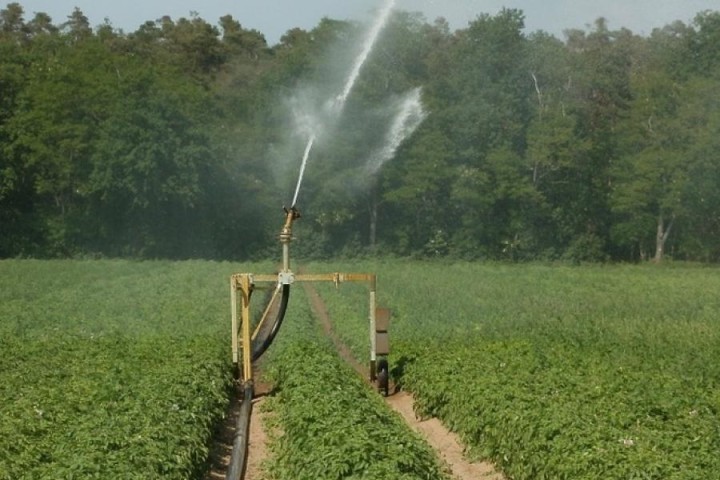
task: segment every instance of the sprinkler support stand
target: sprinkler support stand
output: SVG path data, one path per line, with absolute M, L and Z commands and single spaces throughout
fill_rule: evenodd
M 285 222 L 282 228 L 279 236 L 282 247 L 283 261 L 283 272 L 290 272 L 289 245 L 292 240 L 292 224 L 296 219 L 300 218 L 300 214 L 296 207 L 294 206 L 289 209 L 284 208 L 285 214 Z
M 252 367 L 253 358 L 252 345 L 262 325 L 270 315 L 271 305 L 267 306 L 254 332 L 251 333 L 251 316 L 250 299 L 257 284 L 275 284 L 276 294 L 272 296 L 271 303 L 278 298 L 277 292 L 299 281 L 316 282 L 331 282 L 337 286 L 343 282 L 367 283 L 369 291 L 369 321 L 370 349 L 369 376 L 371 381 L 376 381 L 378 356 L 385 357 L 389 352 L 387 337 L 387 323 L 389 315 L 386 310 L 377 308 L 376 295 L 376 274 L 365 273 L 294 274 L 290 269 L 289 246 L 292 239 L 292 228 L 294 221 L 300 217 L 300 213 L 295 207 L 285 208 L 285 219 L 279 237 L 282 248 L 283 261 L 282 270 L 277 274 L 257 274 L 245 273 L 231 275 L 232 341 L 232 360 L 239 375 L 244 382 L 252 381 L 253 376 Z M 378 311 L 383 312 L 382 328 L 378 329 L 376 317 Z M 378 351 L 378 339 L 380 339 L 380 351 Z M 242 348 L 242 360 L 240 352 Z

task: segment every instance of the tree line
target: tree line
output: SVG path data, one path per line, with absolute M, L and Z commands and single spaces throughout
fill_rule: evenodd
M 418 13 L 395 11 L 373 49 L 341 116 L 310 158 L 298 205 L 304 217 L 296 224 L 298 254 L 309 257 L 366 253 L 477 259 L 601 261 L 638 261 L 671 258 L 708 262 L 720 261 L 720 11 L 699 12 L 690 24 L 677 21 L 642 37 L 624 28 L 612 31 L 602 17 L 591 28 L 566 30 L 563 40 L 542 31 L 525 33 L 523 11 L 505 8 L 495 15 L 481 13 L 465 28 L 453 31 L 442 18 L 429 22 Z M 214 25 L 199 17 L 148 21 L 129 34 L 108 22 L 94 28 L 77 8 L 60 25 L 40 12 L 28 20 L 20 3 L 11 3 L 0 11 L 0 258 L 85 256 L 242 259 L 276 254 L 283 203 L 287 204 L 296 180 L 304 143 L 292 121 L 305 93 L 329 96 L 344 78 L 365 29 L 357 23 L 323 18 L 313 30 L 290 29 L 275 46 L 228 14 Z M 386 134 L 392 99 L 420 86 L 426 118 L 377 173 L 362 168 L 371 148 Z

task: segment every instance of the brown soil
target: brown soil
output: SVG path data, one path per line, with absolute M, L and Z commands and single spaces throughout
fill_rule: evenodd
M 472 462 L 465 458 L 463 447 L 455 433 L 451 432 L 436 418 L 431 418 L 424 420 L 419 420 L 416 416 L 413 409 L 414 400 L 411 394 L 402 391 L 386 397 L 387 404 L 402 416 L 408 425 L 423 436 L 438 455 L 449 467 L 454 477 L 461 480 L 470 479 L 504 480 L 504 476 L 495 470 L 495 466 L 487 462 Z
M 247 464 L 245 476 L 245 480 L 261 480 L 264 476 L 262 465 L 268 456 L 267 441 L 267 437 L 264 423 L 266 414 L 262 409 L 263 397 L 259 397 L 254 400 L 250 424 L 248 452 Z
M 494 480 L 505 480 L 504 476 L 495 469 L 493 464 L 486 462 L 471 462 L 463 455 L 464 449 L 455 433 L 449 431 L 438 419 L 434 418 L 419 420 L 416 416 L 413 409 L 414 399 L 410 393 L 397 391 L 386 398 L 387 405 L 400 414 L 409 426 L 420 434 L 437 453 L 438 457 L 442 459 L 449 467 L 454 477 L 459 480 L 475 480 L 479 479 Z M 303 283 L 304 288 L 316 317 L 320 322 L 325 332 L 333 342 L 341 357 L 347 362 L 364 378 L 369 380 L 368 370 L 356 360 L 346 345 L 342 342 L 334 331 L 331 320 L 324 303 L 315 289 L 310 283 Z

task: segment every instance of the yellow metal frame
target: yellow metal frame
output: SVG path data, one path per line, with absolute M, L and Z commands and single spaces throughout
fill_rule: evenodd
M 375 380 L 376 348 L 376 274 L 363 273 L 300 274 L 296 275 L 289 271 L 284 271 L 277 275 L 244 273 L 232 275 L 230 279 L 231 289 L 232 331 L 232 362 L 239 369 L 242 364 L 242 378 L 244 382 L 251 381 L 253 376 L 251 343 L 266 320 L 270 310 L 270 306 L 265 310 L 255 331 L 251 333 L 250 297 L 257 283 L 268 283 L 275 282 L 277 286 L 269 303 L 272 304 L 284 284 L 292 284 L 298 282 L 332 282 L 337 286 L 342 283 L 349 282 L 367 283 L 369 288 L 369 302 L 370 360 L 371 380 Z M 242 352 L 242 363 L 240 357 Z
M 252 341 L 257 335 L 269 315 L 273 303 L 284 285 L 290 285 L 296 282 L 333 282 L 336 286 L 345 282 L 367 282 L 369 287 L 370 359 L 370 380 L 375 381 L 376 363 L 376 274 L 363 273 L 295 274 L 290 270 L 289 248 L 292 238 L 292 223 L 301 216 L 299 212 L 294 206 L 285 210 L 285 220 L 280 232 L 279 239 L 282 246 L 282 271 L 276 275 L 243 273 L 232 275 L 230 279 L 232 319 L 232 360 L 239 374 L 242 363 L 242 380 L 248 382 L 253 380 L 252 355 Z M 250 299 L 257 283 L 276 283 L 275 291 L 254 332 L 251 333 Z M 242 362 L 240 356 L 242 351 Z

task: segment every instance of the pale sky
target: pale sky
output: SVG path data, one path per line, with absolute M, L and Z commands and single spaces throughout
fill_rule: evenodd
M 56 25 L 62 24 L 77 5 L 88 18 L 92 26 L 97 26 L 107 18 L 113 26 L 129 33 L 135 31 L 142 23 L 168 15 L 175 20 L 181 17 L 189 17 L 192 11 L 214 26 L 222 15 L 230 14 L 245 28 L 256 29 L 263 33 L 270 45 L 274 45 L 287 30 L 296 27 L 311 29 L 324 17 L 342 20 L 371 20 L 373 9 L 379 8 L 385 0 L 13 0 L 21 4 L 25 11 L 25 20 L 30 20 L 36 12 L 44 12 L 50 15 Z M 562 31 L 569 28 L 587 29 L 600 16 L 607 18 L 609 29 L 628 28 L 638 34 L 647 35 L 656 27 L 661 27 L 675 20 L 690 22 L 698 12 L 705 10 L 720 10 L 720 0 L 396 0 L 396 9 L 422 12 L 429 22 L 440 16 L 447 18 L 453 29 L 464 28 L 481 13 L 496 14 L 502 7 L 517 8 L 524 11 L 527 33 L 541 29 L 563 39 Z M 12 1 L 0 1 L 3 7 Z

